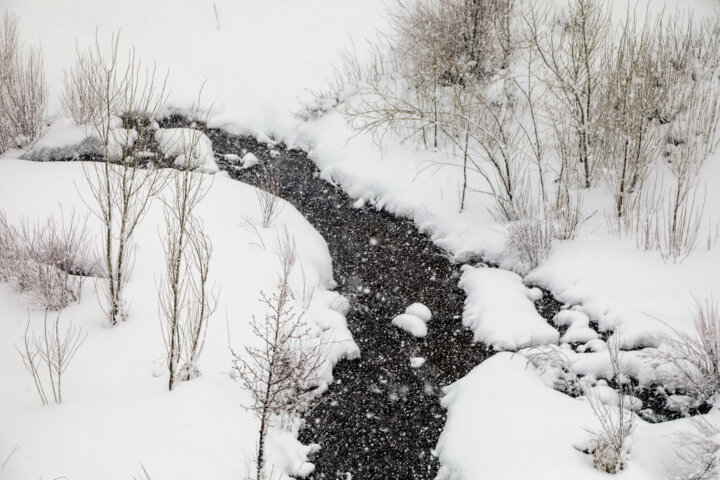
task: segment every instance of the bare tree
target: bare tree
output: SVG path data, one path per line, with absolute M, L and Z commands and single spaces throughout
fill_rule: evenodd
M 49 395 L 52 393 L 52 400 L 56 403 L 62 403 L 62 378 L 75 354 L 87 337 L 79 327 L 73 327 L 70 322 L 63 334 L 60 328 L 60 314 L 58 313 L 54 322 L 48 320 L 48 312 L 45 311 L 42 333 L 31 333 L 29 317 L 22 347 L 16 347 L 28 371 L 32 376 L 38 393 L 43 404 L 47 405 L 51 399 Z M 47 376 L 42 372 L 47 371 Z
M 171 191 L 168 196 L 163 197 L 166 232 L 164 240 L 166 271 L 158 288 L 161 319 L 166 347 L 169 378 L 168 389 L 172 390 L 176 382 L 189 380 L 198 376 L 197 362 L 202 351 L 208 320 L 216 305 L 216 297 L 208 283 L 208 277 L 212 247 L 212 243 L 204 232 L 202 223 L 195 215 L 194 210 L 208 192 L 204 174 L 193 170 L 193 162 L 196 157 L 203 134 L 201 130 L 193 129 L 186 132 L 179 138 L 182 155 L 178 156 L 185 162 L 171 173 Z M 199 113 L 199 98 L 193 112 Z
M 34 48 L 24 51 L 21 47 L 17 25 L 17 18 L 6 11 L 0 24 L 0 153 L 11 147 L 25 147 L 40 137 L 45 127 L 44 118 L 47 105 L 47 89 L 40 51 Z
M 103 244 L 98 253 L 102 270 L 102 285 L 107 299 L 106 312 L 112 326 L 125 316 L 122 293 L 131 273 L 133 252 L 132 236 L 136 227 L 146 213 L 150 200 L 162 186 L 163 174 L 148 162 L 146 151 L 152 135 L 154 121 L 166 99 L 165 87 L 167 76 L 161 83 L 157 83 L 155 68 L 144 68 L 131 48 L 125 66 L 121 65 L 118 55 L 119 36 L 112 36 L 109 55 L 104 54 L 98 40 L 86 53 L 78 52 L 78 68 L 86 85 L 88 100 L 99 104 L 92 106 L 91 126 L 99 145 L 100 161 L 83 165 L 90 188 L 92 211 L 103 223 Z
M 310 337 L 310 330 L 303 319 L 303 315 L 296 312 L 293 307 L 289 278 L 296 261 L 296 248 L 294 242 L 285 231 L 285 236 L 279 238 L 277 253 L 281 267 L 278 289 L 271 297 L 261 292 L 261 300 L 268 310 L 263 321 L 253 317 L 252 326 L 254 336 L 260 341 L 259 346 L 247 346 L 242 354 L 231 350 L 234 358 L 233 366 L 244 387 L 252 394 L 252 403 L 246 406 L 260 421 L 256 475 L 257 480 L 266 479 L 268 475 L 265 456 L 265 441 L 267 432 L 273 417 L 287 418 L 305 407 L 310 399 L 320 370 L 326 361 L 328 345 L 320 339 Z
M 523 17 L 529 41 L 547 71 L 542 77 L 556 102 L 555 108 L 562 111 L 561 115 L 570 122 L 564 125 L 570 128 L 572 155 L 580 163 L 582 181 L 585 187 L 590 187 L 595 173 L 595 156 L 597 148 L 599 122 L 601 115 L 599 104 L 603 94 L 600 67 L 600 61 L 608 45 L 610 22 L 606 5 L 598 0 L 572 0 L 567 13 L 542 7 L 536 2 L 526 12 Z
M 85 52 L 78 52 L 75 64 L 64 72 L 64 87 L 61 96 L 61 102 L 66 115 L 70 116 L 76 125 L 87 125 L 92 123 L 94 111 L 103 107 L 101 98 L 96 96 L 97 93 L 93 87 L 91 78 L 86 74 L 90 69 L 91 57 Z

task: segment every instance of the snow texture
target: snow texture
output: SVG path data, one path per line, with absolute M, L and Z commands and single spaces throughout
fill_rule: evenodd
M 166 158 L 174 158 L 175 165 L 182 167 L 196 169 L 204 173 L 216 173 L 218 169 L 212 148 L 212 143 L 208 137 L 199 130 L 188 128 L 173 128 L 171 129 L 159 129 L 155 132 L 154 137 Z
M 405 313 L 420 318 L 423 322 L 427 322 L 431 320 L 432 314 L 428 307 L 421 303 L 413 303 L 405 309 Z M 371 243 L 372 245 L 372 238 Z
M 0 401 L 0 455 L 4 460 L 17 443 L 21 446 L 0 471 L 0 478 L 54 478 L 126 480 L 139 473 L 141 461 L 153 478 L 230 480 L 240 478 L 256 446 L 257 419 L 238 404 L 249 404 L 250 396 L 228 373 L 231 363 L 228 340 L 237 353 L 254 342 L 249 319 L 265 315 L 264 307 L 258 300 L 261 290 L 270 293 L 276 288 L 279 263 L 274 253 L 278 235 L 284 225 L 293 236 L 304 271 L 293 270 L 289 283 L 294 292 L 301 291 L 303 284 L 316 289 L 308 308 L 295 301 L 292 306 L 310 325 L 314 338 L 326 340 L 333 348 L 320 380 L 322 386 L 332 381 L 331 366 L 342 358 L 360 355 L 345 322 L 348 301 L 329 289 L 334 287 L 330 256 L 324 240 L 291 205 L 285 203 L 273 229 L 258 229 L 267 249 L 258 248 L 258 237 L 244 226 L 245 218 L 261 218 L 254 188 L 217 174 L 196 211 L 213 243 L 209 285 L 220 286 L 218 312 L 209 321 L 205 348 L 198 366 L 202 375 L 168 392 L 165 352 L 159 321 L 156 285 L 165 265 L 159 232 L 165 231 L 162 202 L 154 200 L 134 236 L 135 266 L 125 294 L 130 303 L 128 320 L 108 329 L 92 280 L 85 280 L 81 302 L 69 305 L 60 318 L 84 329 L 88 335 L 63 379 L 63 404 L 43 406 L 14 346 L 21 343 L 28 318 L 33 331 L 42 325 L 42 311 L 9 285 L 0 283 L 0 381 L 4 388 Z M 67 219 L 73 209 L 84 218 L 90 193 L 81 162 L 46 163 L 0 158 L 0 207 L 14 225 L 26 217 L 30 222 L 43 221 L 50 215 Z M 313 468 L 306 455 L 315 447 L 302 445 L 295 439 L 296 429 L 289 433 L 273 429 L 269 458 L 279 471 L 307 475 Z M 88 216 L 88 237 L 101 239 L 99 222 Z
M 459 286 L 467 293 L 463 316 L 463 324 L 473 330 L 476 340 L 484 342 L 498 350 L 514 350 L 523 346 L 557 343 L 560 334 L 539 315 L 533 303 L 534 293 L 524 285 L 521 276 L 509 271 L 491 268 L 464 266 Z
M 392 320 L 392 324 L 406 331 L 416 337 L 425 337 L 427 334 L 427 327 L 424 321 L 416 316 L 405 313 L 396 316 Z

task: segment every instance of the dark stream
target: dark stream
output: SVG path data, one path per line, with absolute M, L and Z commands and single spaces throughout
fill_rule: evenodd
M 206 130 L 217 154 L 236 154 L 242 157 L 244 151 L 253 152 L 262 164 L 244 171 L 219 157 L 217 164 L 234 178 L 253 185 L 261 185 L 265 162 L 278 162 L 281 182 L 280 196 L 294 205 L 327 241 L 339 292 L 350 300 L 351 308 L 347 318 L 350 329 L 361 351 L 361 359 L 340 361 L 334 369 L 335 381 L 316 406 L 305 415 L 306 425 L 300 433 L 300 441 L 322 445 L 313 460 L 317 468 L 311 478 L 336 479 L 433 479 L 439 465 L 432 453 L 445 421 L 445 412 L 439 401 L 443 387 L 464 376 L 487 356 L 487 349 L 473 341 L 471 332 L 460 324 L 465 293 L 458 287 L 459 267 L 410 221 L 370 207 L 354 208 L 352 200 L 338 188 L 320 178 L 317 168 L 302 151 L 273 147 L 280 155 L 272 159 L 269 147 L 251 138 L 232 136 L 222 130 Z M 391 324 L 392 318 L 414 302 L 422 302 L 433 312 L 426 338 L 417 338 Z M 426 362 L 421 368 L 410 368 L 410 357 L 424 357 Z

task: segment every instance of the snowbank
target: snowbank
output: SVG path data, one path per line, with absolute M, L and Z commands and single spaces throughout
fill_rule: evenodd
M 198 479 L 241 479 L 255 448 L 258 420 L 239 405 L 249 403 L 249 394 L 229 375 L 231 360 L 228 343 L 238 352 L 253 341 L 249 319 L 264 315 L 263 305 L 258 301 L 260 290 L 271 293 L 276 286 L 279 263 L 272 248 L 283 225 L 295 239 L 304 274 L 294 270 L 289 281 L 295 293 L 314 286 L 316 292 L 304 313 L 315 334 L 325 336 L 334 346 L 323 380 L 331 381 L 331 365 L 343 356 L 360 355 L 345 322 L 347 301 L 334 292 L 330 257 L 324 240 L 291 205 L 286 204 L 272 229 L 257 228 L 260 236 L 245 226 L 245 217 L 260 219 L 254 188 L 215 174 L 207 195 L 196 210 L 213 245 L 209 283 L 219 291 L 219 305 L 209 324 L 204 351 L 198 366 L 203 375 L 168 392 L 163 340 L 159 323 L 156 284 L 164 269 L 160 232 L 164 231 L 162 202 L 154 201 L 134 237 L 136 253 L 135 267 L 125 294 L 130 303 L 129 319 L 116 327 L 106 327 L 92 280 L 85 281 L 81 304 L 72 304 L 62 312 L 62 320 L 70 320 L 89 334 L 63 379 L 63 404 L 43 406 L 14 346 L 22 341 L 27 319 L 35 329 L 43 322 L 39 308 L 5 284 L 0 284 L 0 378 L 4 390 L 0 400 L 0 455 L 4 460 L 16 444 L 20 446 L 0 472 L 2 478 L 55 478 L 60 475 L 79 480 L 99 478 L 125 480 L 139 474 L 141 462 L 153 478 Z M 89 192 L 80 162 L 42 163 L 0 158 L 0 205 L 11 222 L 43 220 L 49 215 L 69 215 L 73 208 L 82 216 L 87 210 L 80 196 L 89 200 Z M 273 462 L 292 473 L 307 472 L 310 467 L 305 458 L 308 448 L 285 436 Z M 100 239 L 97 221 L 90 215 L 87 228 L 94 242 Z M 306 309 L 299 299 L 293 308 Z
M 524 285 L 521 277 L 511 271 L 489 268 L 476 268 L 465 266 L 459 285 L 465 290 L 467 296 L 463 314 L 463 324 L 473 330 L 476 340 L 484 342 L 498 350 L 513 350 L 523 346 L 556 343 L 560 334 L 540 316 L 534 306 L 533 300 L 537 298 L 537 293 Z
M 181 167 L 196 169 L 204 173 L 215 173 L 219 170 L 215 160 L 211 141 L 205 134 L 198 130 L 190 128 L 172 128 L 170 129 L 158 129 L 154 135 L 155 140 L 166 158 L 174 158 L 174 164 Z M 189 153 L 190 158 L 186 158 Z
M 580 399 L 574 399 L 547 387 L 533 367 L 522 357 L 508 353 L 499 353 L 482 363 L 462 379 L 445 388 L 442 404 L 448 409 L 446 424 L 435 449 L 442 465 L 437 480 L 475 480 L 483 478 L 498 480 L 514 480 L 521 479 L 548 480 L 607 479 L 608 475 L 593 469 L 591 456 L 574 448 L 587 443 L 587 428 L 596 428 L 597 422 L 588 403 Z M 680 472 L 681 463 L 678 459 L 676 449 L 677 434 L 690 428 L 688 419 L 653 425 L 638 420 L 630 438 L 631 446 L 630 460 L 626 468 L 614 477 L 629 480 L 654 480 L 670 477 Z M 708 419 L 720 426 L 718 415 L 707 415 Z

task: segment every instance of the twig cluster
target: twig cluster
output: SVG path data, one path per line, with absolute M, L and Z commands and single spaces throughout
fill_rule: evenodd
M 21 356 L 28 372 L 32 375 L 37 392 L 44 406 L 52 400 L 56 403 L 62 403 L 62 378 L 75 354 L 87 337 L 79 327 L 74 327 L 70 322 L 63 333 L 60 326 L 60 314 L 58 313 L 54 321 L 48 321 L 48 312 L 45 311 L 42 331 L 39 333 L 31 332 L 29 317 L 25 332 L 23 345 L 16 348 Z
M 6 11 L 0 21 L 0 155 L 10 148 L 25 148 L 41 136 L 45 127 L 45 116 L 47 105 L 47 88 L 40 50 L 35 48 L 23 49 L 20 39 L 17 17 Z

